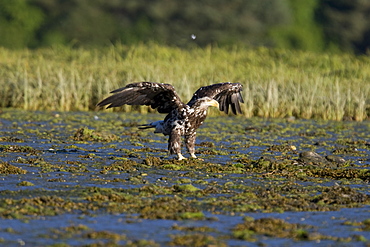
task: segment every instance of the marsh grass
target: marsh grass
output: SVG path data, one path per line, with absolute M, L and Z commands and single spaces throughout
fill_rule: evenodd
M 245 103 L 242 108 L 246 117 L 256 116 L 263 117 L 289 117 L 327 119 L 336 120 L 349 119 L 360 121 L 370 118 L 370 58 L 365 56 L 359 57 L 347 54 L 320 54 L 307 52 L 267 49 L 268 48 L 248 49 L 235 47 L 229 48 L 208 47 L 185 50 L 153 44 L 144 45 L 140 44 L 135 46 L 116 45 L 108 48 L 92 49 L 74 49 L 63 47 L 33 50 L 22 50 L 12 51 L 0 47 L 0 106 L 37 110 L 80 111 L 94 110 L 97 102 L 107 96 L 111 90 L 121 87 L 131 82 L 142 81 L 153 81 L 173 84 L 184 101 L 190 99 L 193 92 L 201 86 L 226 81 L 243 83 Z M 120 109 L 127 111 L 140 111 L 144 113 L 151 110 L 146 107 L 133 107 L 127 106 Z

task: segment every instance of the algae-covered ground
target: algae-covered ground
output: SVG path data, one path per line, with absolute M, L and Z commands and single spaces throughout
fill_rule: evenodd
M 137 130 L 137 125 L 161 119 L 159 114 L 135 114 L 103 112 L 32 112 L 4 108 L 0 114 L 0 245 L 11 246 L 251 246 L 309 246 L 313 244 L 324 246 L 370 246 L 370 122 L 343 122 L 287 119 L 268 119 L 220 116 L 208 118 L 198 132 L 197 145 L 197 155 L 204 160 L 192 160 L 178 161 L 167 155 L 167 138 L 148 131 Z

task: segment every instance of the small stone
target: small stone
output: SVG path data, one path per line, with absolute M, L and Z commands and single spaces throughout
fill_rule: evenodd
M 340 163 L 345 163 L 345 159 L 344 159 L 341 157 L 333 155 L 329 155 L 325 157 L 326 159 L 327 160 L 331 162 Z

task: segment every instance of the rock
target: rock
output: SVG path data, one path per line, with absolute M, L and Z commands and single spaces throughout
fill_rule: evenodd
M 299 157 L 298 162 L 303 163 L 309 165 L 313 165 L 321 167 L 331 166 L 331 163 L 317 153 L 312 151 L 304 151 L 299 154 Z
M 305 162 L 322 162 L 326 160 L 321 156 L 315 152 L 311 151 L 304 151 L 306 152 L 301 152 L 299 155 L 299 160 L 301 160 Z
M 345 163 L 346 160 L 341 157 L 333 155 L 328 155 L 325 157 L 327 161 L 332 162 L 338 163 L 340 164 Z

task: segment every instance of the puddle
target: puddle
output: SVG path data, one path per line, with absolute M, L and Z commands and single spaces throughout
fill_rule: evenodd
M 69 246 L 91 245 L 166 246 L 205 246 L 209 245 L 226 246 L 287 246 L 296 245 L 305 246 L 316 245 L 365 246 L 370 244 L 370 193 L 369 189 L 370 173 L 370 122 L 345 122 L 302 120 L 291 122 L 281 119 L 247 119 L 239 117 L 209 117 L 198 132 L 196 152 L 204 161 L 194 160 L 178 161 L 167 155 L 167 138 L 147 131 L 140 131 L 134 126 L 162 119 L 160 114 L 138 114 L 91 112 L 28 112 L 20 110 L 4 109 L 0 117 L 0 243 L 10 246 L 58 245 Z

